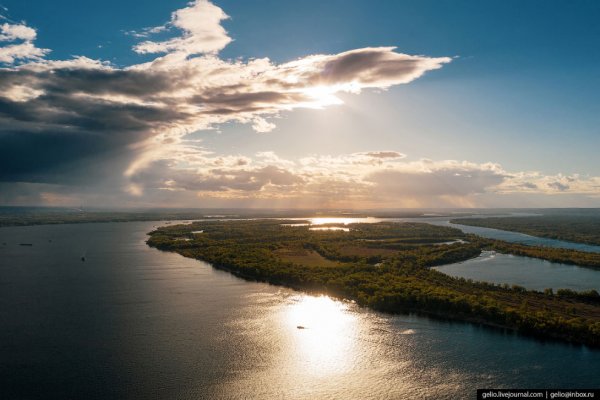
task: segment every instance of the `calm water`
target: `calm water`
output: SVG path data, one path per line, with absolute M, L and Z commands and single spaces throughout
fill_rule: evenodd
M 145 235 L 155 224 L 143 222 L 0 228 L 0 386 L 3 399 L 25 398 L 96 399 L 118 398 L 239 399 L 333 399 L 472 398 L 477 387 L 593 387 L 598 385 L 600 351 L 526 338 L 468 324 L 442 322 L 414 316 L 388 316 L 357 308 L 353 305 L 258 283 L 246 282 L 194 260 L 146 247 Z M 32 248 L 17 245 L 22 242 L 33 243 Z
M 436 267 L 435 269 L 450 275 L 480 281 L 499 283 L 516 284 L 530 289 L 541 290 L 548 288 L 565 288 L 579 291 L 594 289 L 600 291 L 600 271 L 565 264 L 553 263 L 543 260 L 485 251 L 479 257 L 463 262 Z

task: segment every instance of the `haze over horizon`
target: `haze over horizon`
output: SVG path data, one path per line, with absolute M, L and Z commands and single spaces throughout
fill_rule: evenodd
M 598 96 L 600 88 L 598 2 L 545 2 L 543 8 L 514 1 L 473 2 L 393 1 L 374 4 L 364 0 L 287 2 L 184 1 L 156 2 L 107 0 L 101 4 L 73 4 L 64 0 L 0 1 L 0 205 L 117 207 L 324 208 L 378 209 L 462 207 L 600 207 L 600 164 L 595 153 L 600 146 Z

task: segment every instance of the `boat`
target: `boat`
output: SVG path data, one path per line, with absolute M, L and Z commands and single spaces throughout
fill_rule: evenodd
M 33 244 L 31 243 L 21 243 L 18 245 L 23 246 L 33 246 Z
M 299 325 L 298 324 L 297 329 L 306 329 L 304 326 Z
M 81 259 L 82 262 L 85 262 L 86 259 L 85 256 L 82 256 Z

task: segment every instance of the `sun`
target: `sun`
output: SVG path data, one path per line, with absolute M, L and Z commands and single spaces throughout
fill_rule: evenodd
M 338 97 L 334 94 L 339 91 L 334 86 L 315 86 L 313 87 L 301 89 L 301 93 L 309 100 L 304 103 L 300 106 L 302 107 L 320 109 L 332 105 L 340 105 L 344 102 Z

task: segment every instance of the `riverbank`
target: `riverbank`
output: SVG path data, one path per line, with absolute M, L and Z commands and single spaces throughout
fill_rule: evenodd
M 567 264 L 599 270 L 600 268 L 600 253 L 592 253 L 579 251 L 570 249 L 536 246 L 530 246 L 514 243 L 510 243 L 498 240 L 479 238 L 475 236 L 470 236 L 472 240 L 476 240 L 484 248 L 502 253 L 535 258 L 557 263 Z
M 461 218 L 449 220 L 451 223 L 516 232 L 538 237 L 599 246 L 600 244 L 600 216 L 596 215 L 545 215 L 541 216 L 511 216 L 480 218 Z
M 176 252 L 187 257 L 200 259 L 240 277 L 353 300 L 361 305 L 382 311 L 396 313 L 413 312 L 514 330 L 526 334 L 584 344 L 595 347 L 600 347 L 600 301 L 593 292 L 581 294 L 569 291 L 561 293 L 528 291 L 520 287 L 509 287 L 469 281 L 450 277 L 427 267 L 465 260 L 479 254 L 487 242 L 456 243 L 449 245 L 433 245 L 466 237 L 461 231 L 452 228 L 412 223 L 352 224 L 349 232 L 331 231 L 311 231 L 306 227 L 284 227 L 285 221 L 258 220 L 254 221 L 214 221 L 159 228 L 150 234 L 148 245 L 164 250 Z M 321 264 L 316 261 L 315 254 L 330 262 Z M 303 262 L 303 257 L 311 262 Z

